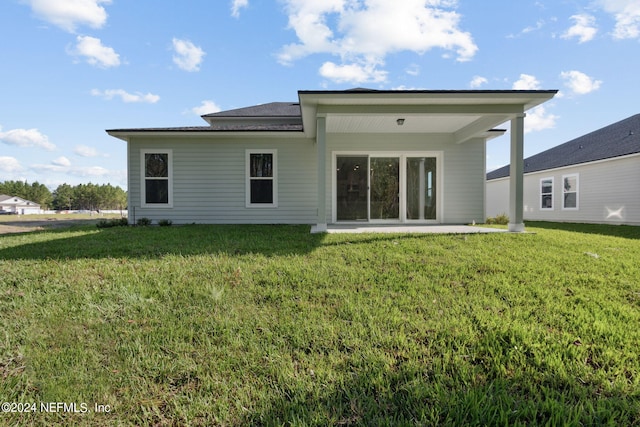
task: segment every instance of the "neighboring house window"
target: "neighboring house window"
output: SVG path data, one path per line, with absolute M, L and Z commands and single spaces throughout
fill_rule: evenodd
M 142 188 L 142 206 L 147 207 L 172 207 L 172 150 L 144 150 L 141 152 L 142 162 L 142 173 L 143 177 Z
M 262 150 L 258 151 L 246 150 L 247 175 L 246 194 L 246 207 L 277 207 L 277 150 Z
M 570 175 L 563 175 L 563 209 L 578 209 L 578 181 L 579 177 L 578 174 L 574 174 Z
M 544 178 L 540 180 L 540 210 L 553 210 L 553 178 Z

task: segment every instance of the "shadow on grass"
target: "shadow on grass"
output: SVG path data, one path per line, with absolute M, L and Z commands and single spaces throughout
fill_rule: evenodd
M 525 226 L 529 227 L 555 230 L 568 231 L 578 233 L 593 234 L 632 239 L 640 239 L 640 226 L 604 224 L 569 223 L 558 222 L 527 221 Z
M 224 254 L 230 256 L 257 254 L 268 256 L 300 255 L 309 253 L 321 246 L 336 246 L 391 241 L 406 237 L 425 239 L 457 238 L 466 240 L 469 235 L 455 234 L 370 233 L 349 235 L 341 234 L 339 238 L 331 239 L 325 233 L 311 234 L 309 225 L 185 225 L 166 227 L 129 227 L 97 228 L 89 226 L 58 229 L 51 228 L 44 231 L 35 231 L 21 236 L 30 236 L 27 243 L 0 246 L 0 259 L 10 260 L 75 259 L 132 258 L 151 259 L 169 255 L 180 255 L 184 256 L 210 254 Z M 0 242 L 4 239 L 10 239 L 17 234 L 9 234 L 4 236 L 0 235 Z M 471 236 L 492 236 L 492 234 L 483 234 L 475 233 Z
M 413 373 L 409 375 L 400 369 L 369 378 L 354 374 L 353 381 L 327 393 L 322 391 L 313 396 L 293 390 L 283 390 L 283 399 L 270 403 L 265 409 L 248 412 L 243 421 L 247 425 L 367 426 L 371 425 L 384 426 L 409 425 L 432 426 L 495 425 L 635 425 L 640 421 L 638 413 L 639 407 L 634 397 L 621 393 L 602 394 L 599 386 L 595 384 L 588 386 L 561 381 L 557 384 L 535 384 L 532 379 L 521 375 L 508 379 L 501 377 L 486 381 L 484 385 L 452 384 L 452 379 L 433 378 L 425 374 Z M 326 385 L 319 385 L 319 390 L 326 390 Z
M 309 253 L 320 245 L 324 237 L 320 234 L 310 234 L 308 225 L 275 225 L 271 226 L 257 225 L 187 225 L 168 227 L 117 227 L 102 229 L 85 227 L 29 233 L 29 242 L 16 245 L 5 245 L 0 251 L 0 259 L 10 260 L 29 259 L 33 260 L 58 259 L 141 258 L 145 259 L 156 258 L 168 255 L 180 255 L 225 254 L 230 256 L 257 253 L 267 256 L 277 256 Z M 0 239 L 12 239 L 11 234 Z

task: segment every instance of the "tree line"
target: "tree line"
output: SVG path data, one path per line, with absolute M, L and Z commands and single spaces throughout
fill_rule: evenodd
M 127 208 L 127 193 L 119 187 L 108 184 L 98 185 L 90 183 L 73 186 L 65 183 L 60 185 L 52 192 L 43 184 L 37 182 L 29 183 L 21 181 L 5 181 L 0 184 L 0 194 L 19 197 L 39 204 L 43 210 L 122 210 Z

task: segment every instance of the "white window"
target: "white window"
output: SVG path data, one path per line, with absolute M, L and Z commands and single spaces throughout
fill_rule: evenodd
M 277 186 L 277 150 L 246 150 L 246 207 L 277 207 L 277 197 L 278 193 Z
M 551 178 L 544 178 L 540 180 L 540 210 L 553 210 L 553 188 L 554 180 L 551 176 Z
M 141 150 L 141 185 L 142 207 L 172 207 L 173 202 L 172 185 L 173 174 L 172 167 L 172 150 Z
M 578 198 L 579 174 L 572 174 L 570 175 L 563 175 L 563 209 L 576 210 L 578 209 Z

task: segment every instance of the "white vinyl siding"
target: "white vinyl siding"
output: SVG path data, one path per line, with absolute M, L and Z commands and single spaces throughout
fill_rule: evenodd
M 317 224 L 317 147 L 313 139 L 305 138 L 301 135 L 280 137 L 269 135 L 261 139 L 251 140 L 243 136 L 232 135 L 225 139 L 218 136 L 214 138 L 133 136 L 128 144 L 129 156 L 129 218 L 132 223 L 143 216 L 155 222 L 169 218 L 174 224 L 215 223 Z M 327 134 L 326 188 L 327 224 L 332 221 L 332 153 L 341 151 L 376 152 L 441 152 L 438 175 L 442 177 L 438 185 L 441 190 L 438 197 L 439 210 L 438 219 L 440 223 L 457 224 L 481 222 L 484 216 L 485 141 L 479 138 L 457 145 L 451 135 L 435 134 Z M 142 206 L 142 165 L 141 150 L 172 150 L 172 209 Z M 267 150 L 277 150 L 277 206 L 263 209 L 247 206 L 247 150 L 258 153 Z
M 640 154 L 606 160 L 568 167 L 526 174 L 524 181 L 524 220 L 531 220 L 604 223 L 640 225 L 640 165 Z M 554 193 L 554 206 L 563 206 L 564 193 L 563 189 L 564 177 L 578 175 L 576 206 L 580 209 L 556 209 L 552 211 L 538 209 L 540 194 L 540 179 L 553 176 L 556 186 Z M 508 177 L 487 181 L 487 198 L 493 202 L 487 206 L 487 216 L 494 216 L 494 212 L 508 206 L 509 191 Z
M 486 218 L 493 217 L 504 214 L 508 216 L 509 210 L 509 193 L 510 185 L 509 178 L 507 177 L 495 180 L 488 181 L 486 185 Z
M 312 140 L 300 137 L 270 138 L 250 142 L 234 137 L 224 140 L 181 138 L 162 139 L 147 137 L 136 137 L 129 144 L 130 167 L 129 178 L 130 197 L 129 214 L 130 222 L 135 222 L 135 218 L 148 217 L 155 223 L 162 219 L 171 219 L 174 224 L 217 223 L 313 224 L 316 220 L 316 173 L 315 146 Z M 141 203 L 141 169 L 140 150 L 155 149 L 172 148 L 173 168 L 173 209 L 149 207 L 143 207 Z M 246 150 L 260 152 L 265 149 L 277 150 L 278 172 L 278 191 L 277 206 L 266 209 L 246 208 Z

